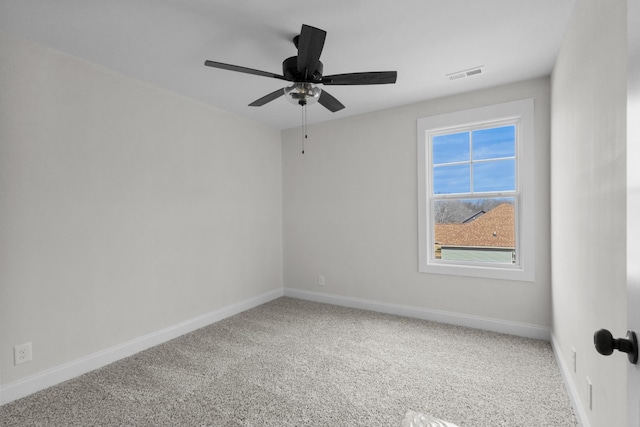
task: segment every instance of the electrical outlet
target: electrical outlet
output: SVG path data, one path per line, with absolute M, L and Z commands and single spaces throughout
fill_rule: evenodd
M 14 364 L 17 365 L 22 364 L 28 362 L 32 360 L 32 344 L 33 343 L 29 342 L 24 344 L 18 345 L 14 347 Z
M 592 384 L 589 378 L 587 376 L 587 394 L 588 406 L 590 410 L 593 410 L 593 389 Z
M 325 276 L 321 275 L 318 278 L 318 285 L 321 286 L 325 286 Z
M 575 348 L 573 346 L 572 348 L 572 360 L 573 372 L 576 373 L 577 371 L 577 353 Z

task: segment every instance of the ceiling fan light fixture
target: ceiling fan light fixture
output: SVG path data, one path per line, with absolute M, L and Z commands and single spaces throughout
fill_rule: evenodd
M 284 88 L 284 93 L 287 100 L 294 105 L 301 105 L 301 106 L 314 104 L 319 100 L 322 90 L 318 87 L 310 83 L 294 83 L 293 85 Z

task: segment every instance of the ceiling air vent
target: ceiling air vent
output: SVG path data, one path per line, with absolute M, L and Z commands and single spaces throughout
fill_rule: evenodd
M 446 74 L 446 77 L 450 80 L 455 80 L 480 74 L 484 71 L 483 70 L 484 66 L 478 66 L 480 67 L 476 67 L 469 69 L 460 71 L 452 73 Z

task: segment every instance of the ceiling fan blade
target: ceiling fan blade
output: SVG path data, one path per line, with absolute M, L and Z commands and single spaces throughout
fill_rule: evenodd
M 339 101 L 334 97 L 324 90 L 323 89 L 318 100 L 319 103 L 332 112 L 336 112 L 346 107 Z
M 364 85 L 387 84 L 392 84 L 396 82 L 397 78 L 397 71 L 383 71 L 381 72 L 365 72 L 341 74 L 326 76 L 323 77 L 319 83 L 326 85 Z
M 278 98 L 283 95 L 284 95 L 284 89 L 281 88 L 249 104 L 249 106 L 261 106 Z
M 298 41 L 297 72 L 311 74 L 316 70 L 326 37 L 326 32 L 323 30 L 303 24 Z
M 233 71 L 256 75 L 261 76 L 274 78 L 284 80 L 288 80 L 284 76 L 268 72 L 263 71 L 240 66 L 233 65 L 229 64 L 206 60 L 204 65 L 211 67 Z

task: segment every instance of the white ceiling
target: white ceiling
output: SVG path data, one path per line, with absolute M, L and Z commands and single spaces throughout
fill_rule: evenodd
M 203 65 L 206 59 L 282 74 L 282 60 L 297 53 L 292 41 L 303 23 L 323 29 L 328 33 L 321 58 L 325 75 L 353 72 L 398 70 L 398 82 L 394 85 L 358 86 L 332 86 L 326 88 L 347 107 L 333 114 L 318 104 L 308 107 L 308 117 L 310 124 L 550 74 L 575 2 L 573 0 L 253 0 L 0 0 L 0 31 L 34 41 L 177 93 L 266 124 L 279 130 L 301 125 L 300 107 L 290 104 L 282 97 L 262 107 L 248 107 L 249 103 L 285 85 L 284 81 L 212 68 Z M 484 65 L 481 75 L 450 81 L 445 74 Z

